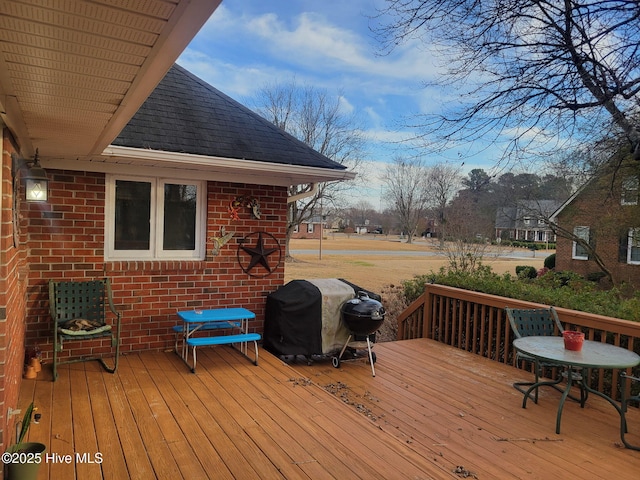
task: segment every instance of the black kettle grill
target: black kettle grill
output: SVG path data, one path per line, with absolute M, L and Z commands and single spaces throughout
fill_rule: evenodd
M 339 355 L 332 358 L 332 363 L 335 368 L 339 368 L 341 359 L 352 338 L 356 336 L 365 336 L 366 338 L 368 355 L 372 370 L 372 374 L 375 378 L 375 371 L 374 366 L 375 360 L 375 354 L 371 350 L 371 343 L 369 335 L 375 332 L 382 326 L 385 316 L 385 311 L 381 303 L 372 299 L 364 292 L 359 291 L 357 297 L 347 301 L 341 306 L 341 320 L 349 330 L 350 334 Z
M 357 336 L 361 336 L 368 335 L 378 330 L 384 322 L 385 311 L 381 303 L 372 299 L 364 292 L 359 292 L 356 298 L 346 301 L 341 308 L 341 317 L 343 322 L 352 333 Z

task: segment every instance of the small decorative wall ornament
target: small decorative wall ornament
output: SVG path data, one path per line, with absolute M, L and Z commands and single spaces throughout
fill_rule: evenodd
M 239 196 L 230 202 L 229 214 L 232 220 L 240 220 L 239 213 L 240 208 L 243 207 L 249 208 L 254 218 L 259 219 L 261 215 L 259 202 L 255 197 L 249 196 Z
M 242 239 L 239 244 L 237 254 L 238 263 L 244 272 L 253 277 L 265 277 L 271 274 L 280 264 L 282 260 L 282 249 L 277 239 L 272 234 L 262 231 L 249 234 Z
M 220 233 L 220 237 L 212 237 L 211 239 L 213 243 L 213 247 L 212 254 L 215 256 L 219 255 L 221 249 L 233 236 L 236 232 L 226 232 L 226 228 L 222 227 Z

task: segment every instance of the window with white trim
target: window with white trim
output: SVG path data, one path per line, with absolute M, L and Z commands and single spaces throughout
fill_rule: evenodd
M 307 225 L 307 233 L 313 233 L 314 229 L 314 227 L 313 223 L 309 222 Z
M 201 260 L 205 258 L 206 200 L 206 181 L 179 181 L 161 178 L 149 178 L 107 175 L 106 182 L 105 257 L 109 259 L 184 259 Z
M 630 228 L 628 237 L 627 260 L 627 264 L 640 265 L 640 228 Z
M 589 257 L 587 249 L 582 245 L 576 241 L 574 241 L 572 251 L 572 258 L 580 260 L 588 260 Z M 573 232 L 574 236 L 583 240 L 588 243 L 590 239 L 590 227 L 586 226 L 575 226 Z

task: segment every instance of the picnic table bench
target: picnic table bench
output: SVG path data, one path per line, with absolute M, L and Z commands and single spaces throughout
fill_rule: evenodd
M 261 334 L 248 332 L 248 321 L 255 318 L 255 314 L 244 308 L 224 308 L 219 309 L 179 311 L 178 315 L 183 323 L 173 327 L 176 337 L 175 349 L 178 354 L 178 342 L 182 337 L 181 357 L 194 373 L 197 362 L 197 347 L 220 345 L 240 345 L 239 350 L 247 357 L 247 342 L 254 342 L 254 364 L 258 365 L 258 347 L 257 343 L 261 338 Z M 210 335 L 202 336 L 193 336 L 197 332 L 210 331 L 231 330 L 231 334 Z M 192 348 L 192 364 L 189 364 L 189 348 Z M 237 329 L 240 333 L 232 333 Z

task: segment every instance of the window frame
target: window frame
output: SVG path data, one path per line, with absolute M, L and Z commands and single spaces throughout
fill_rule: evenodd
M 180 179 L 173 179 L 166 177 L 158 177 L 112 174 L 107 174 L 105 180 L 105 245 L 104 252 L 105 260 L 204 260 L 206 255 L 206 216 L 207 182 L 202 180 Z M 146 250 L 115 250 L 115 217 L 116 181 L 127 181 L 147 183 L 151 184 L 151 195 L 150 231 L 149 236 L 150 248 Z M 164 250 L 163 245 L 164 211 L 164 188 L 166 184 L 195 185 L 196 191 L 195 249 L 191 250 Z
M 638 205 L 638 201 L 640 194 L 640 178 L 637 176 L 628 176 L 623 179 L 621 185 L 621 197 L 620 199 L 621 205 Z M 629 201 L 626 199 L 632 199 Z
M 627 240 L 627 264 L 632 265 L 640 265 L 640 259 L 636 260 L 632 260 L 633 249 L 635 248 L 640 250 L 640 227 L 630 227 L 629 230 Z M 638 245 L 634 247 L 634 237 L 636 238 L 635 243 Z
M 575 226 L 573 229 L 573 234 L 589 243 L 590 239 L 590 226 Z M 588 260 L 589 258 L 588 251 L 583 255 L 578 253 L 577 248 L 581 246 L 574 240 L 572 243 L 572 259 L 579 260 Z M 578 233 L 579 229 L 586 233 L 586 239 Z

